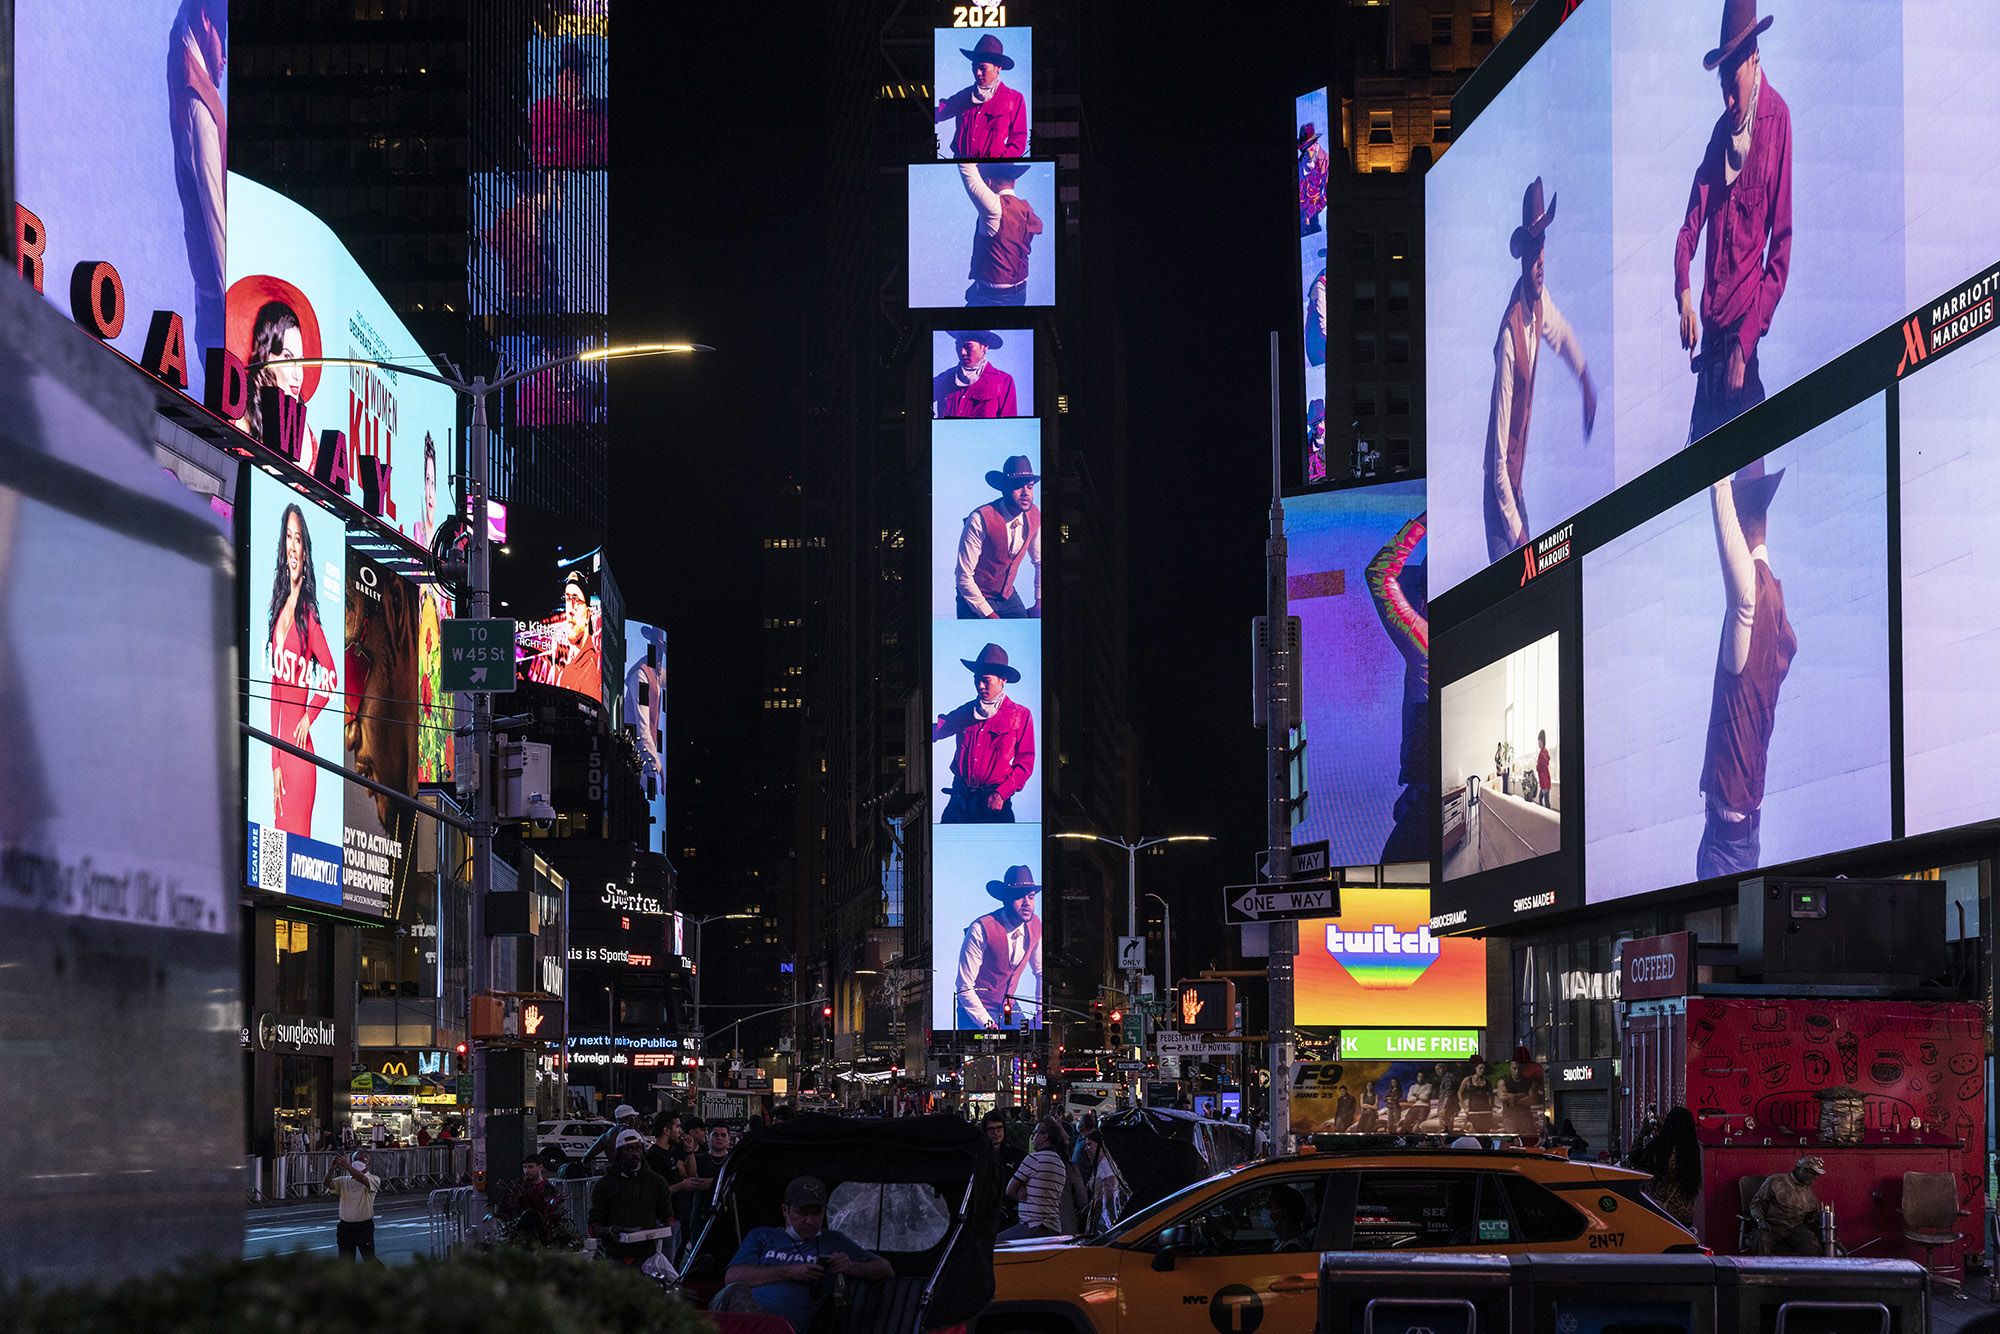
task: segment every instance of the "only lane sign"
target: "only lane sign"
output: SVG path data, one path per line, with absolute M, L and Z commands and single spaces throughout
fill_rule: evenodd
M 1338 884 L 1333 878 L 1285 883 L 1230 886 L 1225 888 L 1225 918 L 1228 923 L 1245 925 L 1280 920 L 1296 920 L 1339 915 Z

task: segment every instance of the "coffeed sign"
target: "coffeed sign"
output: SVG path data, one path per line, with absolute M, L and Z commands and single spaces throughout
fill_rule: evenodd
M 1693 936 L 1684 931 L 1657 936 L 1632 939 L 1624 943 L 1621 955 L 1621 998 L 1626 1001 L 1680 997 L 1690 994 L 1690 964 L 1693 952 Z

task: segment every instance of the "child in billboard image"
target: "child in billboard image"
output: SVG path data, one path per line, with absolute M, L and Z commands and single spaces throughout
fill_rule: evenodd
M 1028 865 L 1009 866 L 1002 879 L 988 882 L 984 891 L 1001 906 L 974 919 L 967 927 L 958 954 L 956 990 L 957 1027 L 967 1029 L 1038 1028 L 1041 997 L 1041 923 L 1035 912 L 1035 897 L 1041 889 Z M 1007 1022 L 1010 996 L 1012 1020 Z
M 1030 203 L 1019 197 L 1014 186 L 1031 167 L 1022 163 L 964 164 L 958 168 L 965 191 L 979 215 L 973 238 L 965 301 L 967 307 L 1018 306 L 1026 304 L 1033 239 L 1044 231 L 1044 224 Z
M 307 418 L 306 407 L 317 389 L 323 368 L 314 362 L 323 354 L 318 320 L 310 302 L 295 285 L 270 275 L 260 274 L 240 278 L 228 291 L 227 347 L 243 361 L 250 374 L 245 415 L 234 424 L 280 453 L 288 452 L 286 438 L 297 441 L 299 466 L 311 473 L 317 465 L 318 443 Z M 282 422 L 266 422 L 267 391 L 274 389 L 298 408 Z
M 608 165 L 608 101 L 588 94 L 593 56 L 580 42 L 564 41 L 557 58 L 553 94 L 536 99 L 529 107 L 530 149 L 535 166 L 547 168 L 601 168 Z
M 1429 776 L 1429 678 L 1427 578 L 1426 564 L 1410 559 L 1426 535 L 1427 510 L 1404 523 L 1368 565 L 1365 578 L 1381 624 L 1404 662 L 1398 780 L 1404 786 L 1394 805 L 1395 822 L 1379 858 L 1386 863 L 1429 859 L 1431 814 L 1435 799 Z
M 1784 591 L 1771 566 L 1768 545 L 1768 510 L 1785 470 L 1767 475 L 1761 459 L 1709 489 L 1727 602 L 1717 662 L 1700 787 L 1704 799 L 1705 823 L 1697 854 L 1696 879 L 1751 872 L 1760 865 L 1760 814 L 1765 792 L 1766 766 L 1780 690 L 1798 649 L 1798 639 L 1786 615 Z
M 270 728 L 273 735 L 304 750 L 315 751 L 311 730 L 337 685 L 337 671 L 321 620 L 311 537 L 300 505 L 288 503 L 282 515 L 264 650 L 271 683 Z M 287 834 L 310 838 L 318 768 L 311 761 L 272 747 L 274 823 Z
M 1328 203 L 1328 185 L 1330 173 L 1329 157 L 1316 124 L 1309 122 L 1299 127 L 1297 145 L 1298 192 L 1301 236 L 1321 232 Z
M 958 363 L 935 375 L 932 383 L 933 415 L 939 419 L 978 419 L 1019 416 L 1014 376 L 992 364 L 989 354 L 1006 346 L 1001 335 L 991 330 L 951 331 Z
M 1014 69 L 1015 61 L 1006 54 L 1001 37 L 987 32 L 970 48 L 959 53 L 971 63 L 971 84 L 941 100 L 934 113 L 934 122 L 952 121 L 955 126 L 948 156 L 961 159 L 1007 159 L 1023 157 L 1027 151 L 1029 129 L 1026 103 L 1022 94 L 1002 81 L 1002 72 Z M 939 83 L 943 82 L 944 72 L 939 70 Z
M 1558 195 L 1545 198 L 1542 177 L 1536 177 L 1523 192 L 1520 224 L 1512 233 L 1508 247 L 1522 269 L 1502 318 L 1494 350 L 1494 376 L 1484 458 L 1484 510 L 1489 561 L 1497 561 L 1526 545 L 1532 536 L 1523 487 L 1526 454 L 1540 344 L 1546 343 L 1568 365 L 1581 387 L 1585 440 L 1593 432 L 1598 398 L 1580 344 L 1547 288 L 1544 256 L 1546 233 L 1555 218 Z
M 975 698 L 937 719 L 932 741 L 955 739 L 948 804 L 939 823 L 1014 823 L 1012 798 L 1024 788 L 1034 772 L 1035 752 L 1033 717 L 1026 707 L 1006 696 L 1006 685 L 1020 681 L 1020 671 L 1009 664 L 1006 650 L 989 642 L 974 659 L 960 661 L 973 674 Z
M 227 58 L 227 0 L 183 0 L 169 33 L 167 75 L 175 184 L 182 210 L 184 239 L 196 296 L 190 362 L 198 362 L 208 349 L 224 346 L 226 310 L 225 285 L 225 194 L 227 122 L 222 85 Z
M 1756 0 L 1724 0 L 1719 45 L 1704 56 L 1703 67 L 1718 74 L 1724 106 L 1693 179 L 1685 215 L 1675 240 L 1674 267 L 1681 339 L 1697 381 L 1688 437 L 1690 443 L 1764 400 L 1758 365 L 1758 342 L 1769 331 L 1789 274 L 1792 233 L 1792 136 L 1789 106 L 1763 77 L 1757 39 L 1775 20 L 1758 17 Z M 1706 248 L 1699 308 L 1691 291 L 1690 267 L 1698 242 L 1705 236 Z
M 1034 488 L 1040 479 L 1027 456 L 1011 456 L 1001 470 L 986 473 L 986 483 L 1001 493 L 998 499 L 980 506 L 966 517 L 958 545 L 956 607 L 958 619 L 1033 619 L 1041 616 L 1042 577 L 1041 512 L 1034 504 Z M 1017 585 L 1023 563 L 1034 564 L 1034 603 L 1024 604 Z
M 1551 806 L 1550 793 L 1552 785 L 1552 758 L 1547 742 L 1546 729 L 1538 731 L 1537 738 L 1538 751 L 1535 768 L 1537 782 L 1536 799 L 1545 807 Z

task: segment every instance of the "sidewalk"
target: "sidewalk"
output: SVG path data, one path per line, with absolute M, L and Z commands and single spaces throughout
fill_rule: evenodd
M 2000 1304 L 1983 1299 L 1984 1283 L 1978 1285 L 1982 1292 L 1962 1300 L 1955 1298 L 1948 1289 L 1939 1289 L 1933 1293 L 1929 1307 L 1932 1334 L 1956 1334 L 1980 1316 L 2000 1315 Z

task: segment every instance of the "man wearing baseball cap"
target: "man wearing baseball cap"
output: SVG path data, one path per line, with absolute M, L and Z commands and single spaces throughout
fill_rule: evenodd
M 671 1224 L 674 1216 L 670 1187 L 666 1180 L 644 1164 L 645 1137 L 629 1122 L 615 1134 L 612 1169 L 592 1188 L 588 1222 L 591 1234 L 601 1239 L 610 1258 L 630 1263 L 642 1261 L 654 1252 L 653 1242 L 620 1243 L 617 1239 L 622 1232 L 658 1229 Z
M 755 1227 L 746 1234 L 724 1277 L 728 1286 L 718 1296 L 715 1309 L 729 1311 L 756 1310 L 783 1318 L 799 1334 L 805 1334 L 838 1275 L 850 1281 L 893 1277 L 893 1265 L 827 1225 L 827 1192 L 819 1179 L 804 1175 L 789 1182 L 782 1196 L 784 1227 Z
M 1770 1175 L 1757 1190 L 1748 1209 L 1757 1228 L 1751 1240 L 1754 1255 L 1820 1255 L 1822 1248 L 1817 1225 L 1822 1208 L 1814 1187 L 1815 1180 L 1826 1173 L 1825 1162 L 1817 1155 L 1801 1155 L 1790 1172 Z
M 577 1166 L 578 1171 L 587 1174 L 593 1161 L 600 1155 L 611 1157 L 620 1131 L 627 1129 L 636 1129 L 639 1124 L 639 1114 L 636 1108 L 629 1104 L 622 1104 L 613 1112 L 613 1122 L 586 1150 Z

